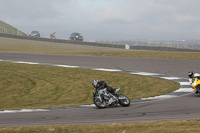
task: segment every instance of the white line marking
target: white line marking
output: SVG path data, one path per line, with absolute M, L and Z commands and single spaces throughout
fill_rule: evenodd
M 93 70 L 107 71 L 114 72 L 118 72 L 122 70 L 117 69 L 107 69 L 101 68 L 97 68 Z
M 179 81 L 180 85 L 191 85 L 191 83 L 189 82 L 180 82 Z
M 40 63 L 30 62 L 17 61 L 16 63 L 27 64 L 38 64 Z
M 55 66 L 61 67 L 74 68 L 79 68 L 79 66 L 75 66 L 63 65 L 57 65 Z
M 130 74 L 145 75 L 147 76 L 154 75 L 160 75 L 162 74 L 152 73 L 140 72 L 131 72 Z
M 170 80 L 179 79 L 181 78 L 175 77 L 159 77 L 161 78 Z
M 194 89 L 190 88 L 181 88 L 175 91 L 173 92 L 194 92 Z
M 159 96 L 152 97 L 146 98 L 141 98 L 141 100 L 153 100 L 166 99 L 177 97 L 176 95 L 161 95 Z
M 30 62 L 27 64 L 40 64 L 38 63 Z
M 22 109 L 20 110 L 8 110 L 0 111 L 0 115 L 2 113 L 12 113 L 25 112 L 33 112 L 46 111 L 50 111 L 46 109 Z
M 95 107 L 95 104 L 90 104 L 92 105 L 80 105 L 80 107 Z

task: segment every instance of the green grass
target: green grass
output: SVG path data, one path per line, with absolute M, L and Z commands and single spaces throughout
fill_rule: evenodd
M 19 64 L 0 62 L 0 73 L 1 71 L 0 80 L 0 110 L 14 109 L 31 108 L 42 108 L 61 107 L 81 105 L 88 104 L 93 104 L 92 95 L 93 90 L 91 83 L 92 79 L 97 79 L 106 81 L 109 86 L 116 87 L 121 87 L 121 93 L 128 96 L 131 100 L 136 99 L 164 94 L 171 92 L 179 88 L 179 84 L 172 81 L 156 78 L 144 76 L 132 75 L 127 73 L 113 72 L 107 72 L 94 70 L 67 68 L 48 66 L 37 65 Z
M 112 124 L 92 125 L 73 125 L 53 126 L 45 126 L 25 127 L 4 127 L 0 128 L 0 133 L 9 133 L 13 132 L 18 133 L 25 133 L 29 132 L 48 133 L 52 132 L 53 133 L 199 133 L 200 129 L 200 120 L 184 120 L 182 121 L 170 121 L 150 122 L 137 123 L 117 124 Z
M 37 53 L 58 54 L 63 54 L 84 55 L 105 56 L 113 56 L 130 57 L 151 58 L 175 59 L 185 59 L 200 60 L 200 52 L 176 52 L 146 51 L 126 50 L 121 49 L 107 48 L 94 47 L 90 46 L 74 45 L 70 44 L 54 43 L 47 42 L 31 41 L 15 39 L 11 39 L 5 38 L 0 37 L 0 52 L 7 52 L 28 53 Z
M 120 50 L 122 49 L 106 48 L 102 48 L 90 46 L 78 45 L 69 44 L 57 43 L 46 42 L 34 41 L 27 40 L 13 39 L 0 37 L 0 52 L 8 52 L 27 53 L 38 53 L 57 54 L 78 54 L 82 52 L 84 53 L 82 54 L 87 54 L 88 52 L 92 52 L 97 51 L 95 52 L 106 51 L 113 51 Z
M 26 34 L 20 31 L 16 28 L 6 23 L 1 20 L 0 21 L 0 32 L 7 33 L 8 34 L 21 35 L 26 36 Z

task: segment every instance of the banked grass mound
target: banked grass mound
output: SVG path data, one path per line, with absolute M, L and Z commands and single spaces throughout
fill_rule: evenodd
M 5 62 L 0 62 L 0 69 L 1 73 L 0 78 L 0 110 L 16 109 L 20 109 L 24 108 L 28 109 L 35 108 L 42 108 L 61 107 L 83 105 L 89 104 L 93 104 L 92 97 L 92 93 L 94 89 L 92 88 L 91 81 L 94 79 L 105 80 L 107 84 L 113 87 L 121 87 L 121 93 L 128 96 L 131 100 L 136 99 L 164 94 L 171 92 L 179 88 L 179 84 L 172 81 L 156 78 L 144 76 L 133 75 L 125 73 L 115 72 L 108 72 L 92 70 L 71 68 L 66 68 L 51 66 L 34 65 L 22 64 L 9 63 Z
M 1 20 L 0 21 L 0 34 L 1 32 L 4 33 L 18 35 L 28 36 L 26 34 L 21 31 L 20 31 L 16 28 L 5 22 Z

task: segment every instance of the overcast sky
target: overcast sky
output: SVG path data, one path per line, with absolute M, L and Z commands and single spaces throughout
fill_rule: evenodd
M 56 32 L 59 38 L 68 39 L 71 32 L 79 32 L 84 36 L 86 40 L 97 40 L 101 39 L 112 40 L 126 40 L 145 39 L 162 40 L 193 39 L 200 39 L 200 0 L 0 0 L 0 19 L 3 21 L 8 23 L 22 31 L 28 34 L 33 30 L 39 30 L 44 37 L 49 37 L 50 33 Z

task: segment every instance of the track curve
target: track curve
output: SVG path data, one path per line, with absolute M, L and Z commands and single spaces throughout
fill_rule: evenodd
M 200 107 L 198 106 L 199 102 L 199 96 L 194 94 L 190 94 L 185 96 L 176 98 L 158 101 L 147 102 L 131 104 L 131 106 L 127 108 L 122 107 L 102 109 L 97 109 L 96 107 L 86 108 L 74 108 L 59 110 L 54 110 L 46 112 L 19 113 L 7 114 L 0 114 L 0 127 L 7 126 L 26 126 L 45 125 L 86 124 L 118 123 L 135 122 L 151 121 L 166 120 L 172 120 L 195 119 L 200 118 L 200 114 L 199 111 Z M 187 74 L 188 70 L 198 71 L 198 66 L 200 66 L 200 62 L 193 60 L 162 59 L 142 58 L 116 57 L 87 56 L 67 55 L 34 54 L 7 53 L 0 53 L 0 59 L 5 60 L 9 60 L 24 61 L 46 63 L 69 65 L 81 66 L 90 67 L 98 67 L 113 69 L 120 69 L 128 71 L 141 71 L 154 73 L 158 73 L 180 77 L 187 78 Z

